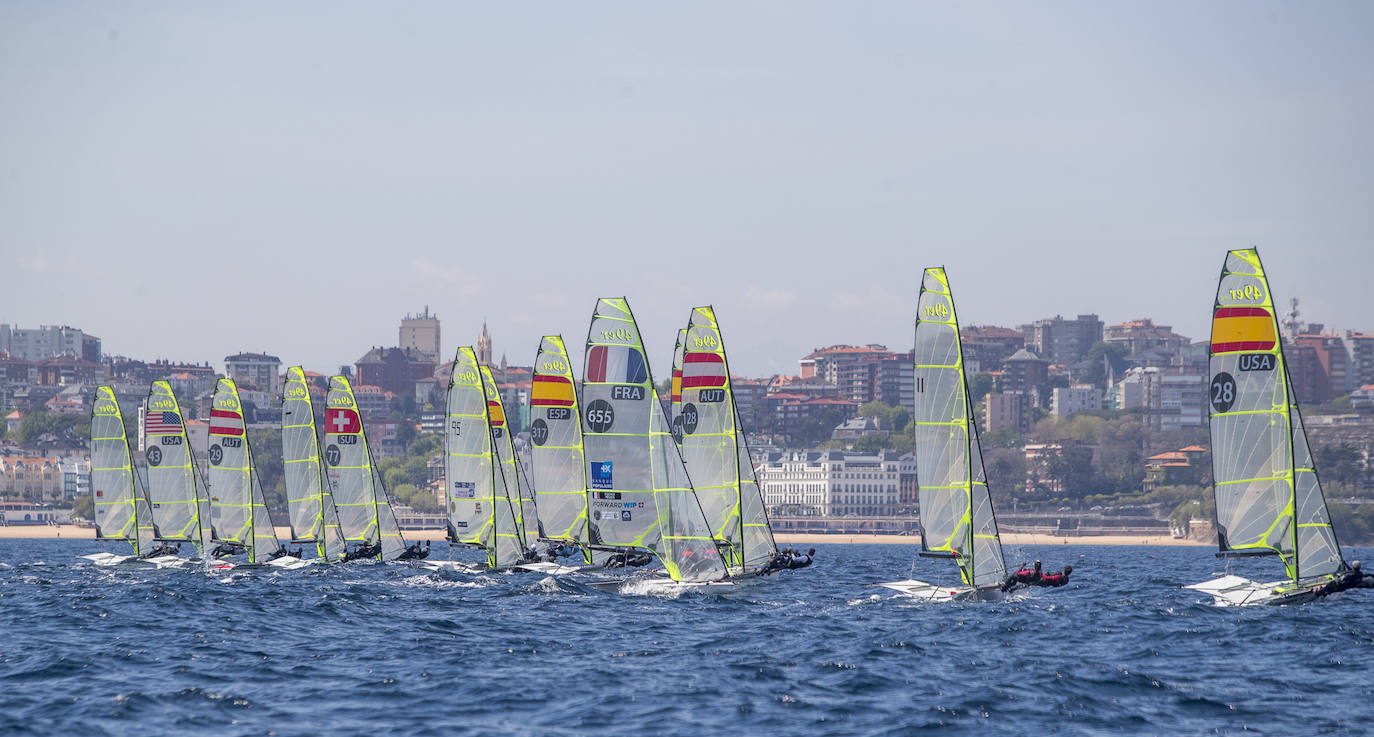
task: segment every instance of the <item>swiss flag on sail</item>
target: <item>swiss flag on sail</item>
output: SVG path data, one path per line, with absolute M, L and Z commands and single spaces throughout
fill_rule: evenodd
M 332 408 L 326 410 L 326 432 L 336 434 L 348 434 L 361 432 L 361 424 L 359 416 L 355 410 L 348 408 Z

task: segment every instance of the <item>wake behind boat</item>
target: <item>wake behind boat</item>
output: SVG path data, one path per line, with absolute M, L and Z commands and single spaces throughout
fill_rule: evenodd
M 1228 252 L 1214 303 L 1210 349 L 1210 428 L 1219 557 L 1278 556 L 1284 566 L 1287 579 L 1261 583 L 1232 574 L 1184 587 L 1208 594 L 1217 606 L 1281 605 L 1303 603 L 1354 585 L 1374 586 L 1374 581 L 1347 566 L 1340 552 L 1308 443 L 1285 359 L 1271 292 L 1256 249 Z

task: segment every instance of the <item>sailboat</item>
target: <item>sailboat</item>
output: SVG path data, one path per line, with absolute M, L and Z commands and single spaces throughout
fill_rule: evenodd
M 911 579 L 879 584 L 913 597 L 933 601 L 968 600 L 998 598 L 1006 569 L 966 381 L 958 323 L 948 280 L 943 267 L 925 269 L 920 291 L 915 331 L 914 376 L 916 397 L 914 417 L 922 557 L 952 558 L 957 565 L 961 584 L 944 586 Z
M 587 470 L 583 445 L 581 414 L 570 361 L 561 335 L 542 336 L 534 367 L 531 397 L 531 428 L 530 473 L 540 520 L 544 527 L 544 538 L 552 543 L 575 546 L 581 550 L 584 561 L 590 564 L 593 560 L 588 537 L 588 519 Z
M 259 564 L 282 568 L 302 567 L 309 562 L 286 554 L 278 539 L 265 503 L 262 487 L 255 467 L 237 387 L 231 378 L 218 379 L 212 400 L 208 432 L 208 468 L 206 472 L 212 539 L 217 545 L 211 554 L 217 557 L 246 554 L 249 566 Z
M 522 555 L 528 552 L 532 544 L 541 536 L 539 519 L 530 485 L 524 474 L 523 465 L 517 456 L 501 397 L 489 367 L 485 365 L 479 367 L 486 398 L 488 425 L 509 510 L 514 514 L 512 540 L 518 543 Z M 498 503 L 497 510 L 497 535 L 508 534 L 502 518 L 504 511 Z
M 603 298 L 598 301 L 589 330 L 583 376 L 583 439 L 590 490 L 589 538 L 592 546 L 628 556 L 646 551 L 661 562 L 671 581 L 651 580 L 639 583 L 646 592 L 681 590 L 687 587 L 705 591 L 728 589 L 727 571 L 696 495 L 652 381 L 641 336 L 626 298 Z M 619 590 L 619 581 L 600 586 Z
M 1211 594 L 1218 606 L 1301 603 L 1315 598 L 1320 589 L 1347 571 L 1331 522 L 1304 430 L 1282 346 L 1272 295 L 1256 249 L 1230 251 L 1225 260 L 1213 308 L 1208 395 L 1219 557 L 1277 555 L 1284 567 L 1286 579 L 1262 583 L 1231 574 L 1185 587 Z
M 679 408 L 674 430 L 680 433 L 681 452 L 698 499 L 732 576 L 755 575 L 769 564 L 777 550 L 736 407 L 723 337 L 712 306 L 694 307 L 686 331 L 679 336 L 681 371 L 675 371 L 674 390 L 681 393 L 674 406 Z
M 325 424 L 325 458 L 329 480 L 343 539 L 356 547 L 345 557 L 350 559 L 371 558 L 386 562 L 408 557 L 422 557 L 416 548 L 409 548 L 402 535 L 379 473 L 374 463 L 354 394 L 346 377 L 333 375 L 330 379 L 326 401 Z
M 192 453 L 179 404 L 168 382 L 154 381 L 145 404 L 144 430 L 145 456 L 147 464 L 147 494 L 151 509 L 155 540 L 164 543 L 192 543 L 202 555 L 208 555 L 212 542 L 207 495 Z
M 314 543 L 318 560 L 337 561 L 342 559 L 348 551 L 340 530 L 338 515 L 321 458 L 315 417 L 309 387 L 302 367 L 288 367 L 284 387 L 281 425 L 283 453 L 283 469 L 292 544 Z
M 116 565 L 130 561 L 146 561 L 155 565 L 183 560 L 156 545 L 150 507 L 142 483 L 133 466 L 132 455 L 118 401 L 111 387 L 99 386 L 96 392 L 91 414 L 91 483 L 96 540 L 105 541 L 122 541 L 130 545 L 133 554 L 121 555 L 110 551 L 80 556 L 102 566 Z
M 481 547 L 486 552 L 488 569 L 507 569 L 526 561 L 523 531 L 516 523 L 517 514 L 507 491 L 507 483 L 498 448 L 489 390 L 494 393 L 494 383 L 489 382 L 490 373 L 477 363 L 474 350 L 464 345 L 456 351 L 446 400 L 445 459 L 447 535 L 451 544 Z M 460 563 L 448 561 L 430 561 L 430 568 L 467 567 Z M 499 425 L 504 430 L 504 416 L 502 412 Z

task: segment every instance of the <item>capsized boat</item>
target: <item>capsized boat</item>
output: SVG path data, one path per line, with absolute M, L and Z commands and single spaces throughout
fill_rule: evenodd
M 202 556 L 208 556 L 212 544 L 208 500 L 198 467 L 194 461 L 179 403 L 167 381 L 154 381 L 145 403 L 144 430 L 144 452 L 147 465 L 147 494 L 151 509 L 155 540 L 162 543 L 192 543 Z
M 408 546 L 400 530 L 380 475 L 374 463 L 354 394 L 346 377 L 333 375 L 330 380 L 325 413 L 325 458 L 328 477 L 339 520 L 341 533 L 346 543 L 354 545 L 345 558 L 352 559 L 371 558 L 385 562 L 406 558 L 423 558 L 424 550 Z
M 212 399 L 207 438 L 208 467 L 206 472 L 212 539 L 216 546 L 210 553 L 217 558 L 245 555 L 248 565 L 265 565 L 278 568 L 295 568 L 308 565 L 307 561 L 288 555 L 276 536 L 253 459 L 243 414 L 244 409 L 233 379 L 218 379 Z
M 1301 603 L 1316 598 L 1324 587 L 1348 570 L 1339 548 L 1309 448 L 1283 351 L 1273 299 L 1257 250 L 1247 249 L 1227 253 L 1214 304 L 1210 349 L 1208 394 L 1219 557 L 1250 556 L 1277 556 L 1283 564 L 1286 579 L 1262 583 L 1231 574 L 1185 587 L 1211 595 L 1218 606 Z
M 976 424 L 967 387 L 957 318 L 948 280 L 943 267 L 925 269 L 918 301 L 914 353 L 915 406 L 913 418 L 917 467 L 921 541 L 920 556 L 954 559 L 961 579 L 958 585 L 938 585 L 912 579 L 879 584 L 915 598 L 932 601 L 999 599 L 1006 568 L 981 453 Z
M 346 545 L 341 533 L 338 516 L 322 460 L 314 410 L 309 387 L 302 366 L 287 368 L 283 394 L 282 423 L 283 469 L 292 544 L 314 544 L 318 561 L 340 561 L 347 554 Z
M 133 466 L 132 454 L 118 401 L 111 387 L 99 386 L 92 406 L 90 447 L 91 459 L 91 485 L 96 539 L 103 541 L 123 541 L 131 547 L 132 554 L 121 555 L 110 551 L 80 556 L 102 566 L 116 565 L 135 561 L 158 566 L 184 560 L 156 544 L 150 506 L 141 481 Z
M 543 540 L 555 546 L 578 548 L 585 564 L 594 561 L 588 538 L 588 488 L 580 409 L 570 361 L 561 335 L 542 336 L 534 367 L 531 396 L 530 455 L 530 474 L 540 521 L 544 530 Z
M 688 327 L 678 342 L 683 347 L 680 372 L 675 372 L 674 389 L 681 392 L 674 406 L 679 408 L 673 432 L 680 433 L 681 452 L 694 490 L 732 576 L 754 575 L 766 569 L 777 550 L 754 468 L 739 419 L 723 338 L 712 306 L 693 308 Z
M 626 298 L 605 298 L 598 300 L 588 334 L 583 379 L 583 439 L 590 490 L 589 538 L 592 546 L 628 559 L 647 554 L 659 560 L 670 578 L 636 582 L 634 590 L 650 593 L 681 591 L 687 589 L 706 591 L 728 589 L 727 571 L 669 427 L 667 417 L 653 384 L 641 336 Z M 616 580 L 597 587 L 619 590 L 622 582 Z
M 486 551 L 488 569 L 508 569 L 527 561 L 523 530 L 517 523 L 516 506 L 510 498 L 498 444 L 498 427 L 504 432 L 504 412 L 499 413 L 499 427 L 494 425 L 493 403 L 499 412 L 499 397 L 491 398 L 496 389 L 488 371 L 477 363 L 474 350 L 469 346 L 461 346 L 456 352 L 446 399 L 445 448 L 446 509 L 448 518 L 447 535 L 451 544 L 480 547 Z M 451 561 L 431 561 L 428 566 L 433 568 L 468 567 Z

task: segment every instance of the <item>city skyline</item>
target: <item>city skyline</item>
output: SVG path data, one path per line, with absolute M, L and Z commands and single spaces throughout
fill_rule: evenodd
M 445 321 L 443 353 L 476 338 L 484 321 L 511 363 L 530 364 L 543 333 L 581 342 L 597 296 L 628 296 L 637 313 L 656 378 L 666 377 L 673 337 L 693 305 L 715 305 L 737 374 L 794 373 L 796 358 L 821 345 L 859 341 L 909 348 L 920 270 L 944 264 L 964 323 L 1002 325 L 1091 311 L 1110 324 L 1148 316 L 1196 340 L 1204 339 L 1224 251 L 1258 246 L 1280 306 L 1300 297 L 1305 319 L 1335 328 L 1368 329 L 1374 316 L 1364 285 L 1374 270 L 1371 225 L 1374 54 L 1360 31 L 1374 24 L 1374 7 L 1234 3 L 1103 9 L 1091 5 L 932 7 L 880 4 L 860 10 L 820 4 L 732 7 L 728 25 L 707 8 L 542 7 L 538 24 L 518 9 L 430 6 L 382 20 L 363 5 L 103 9 L 17 4 L 0 8 L 0 91 L 18 112 L 0 121 L 0 234 L 12 277 L 0 284 L 0 323 L 78 325 L 124 356 L 216 361 L 236 351 L 265 351 L 318 371 L 353 363 L 369 345 L 392 345 L 397 317 L 427 305 Z

